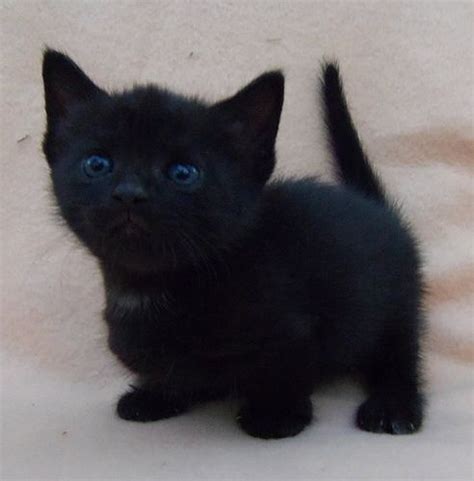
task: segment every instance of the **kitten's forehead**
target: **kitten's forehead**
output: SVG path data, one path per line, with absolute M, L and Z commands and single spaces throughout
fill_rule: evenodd
M 114 113 L 128 129 L 139 128 L 147 128 L 151 130 L 156 127 L 181 130 L 190 130 L 198 128 L 208 117 L 208 109 L 205 104 L 196 100 L 183 97 L 155 87 L 140 87 L 112 97 L 112 102 Z
M 145 151 L 159 148 L 172 149 L 184 149 L 211 139 L 213 130 L 213 123 L 208 106 L 202 102 L 186 98 L 155 87 L 140 87 L 120 94 L 113 95 L 110 100 L 106 122 L 108 131 L 113 133 L 115 141 L 119 141 L 122 146 L 128 149 Z

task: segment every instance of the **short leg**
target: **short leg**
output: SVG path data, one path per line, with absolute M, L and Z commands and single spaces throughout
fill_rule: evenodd
M 356 418 L 357 425 L 364 430 L 379 433 L 402 434 L 410 434 L 417 431 L 422 426 L 423 412 L 423 399 L 419 384 L 419 350 L 417 336 L 407 332 L 402 335 L 393 337 L 390 342 L 386 343 L 365 372 L 370 394 L 369 398 L 359 407 Z
M 303 352 L 294 353 L 279 353 L 275 356 L 271 356 L 263 361 L 264 368 L 256 370 L 253 377 L 246 387 L 244 394 L 244 403 L 237 417 L 237 421 L 244 431 L 252 436 L 265 439 L 295 436 L 303 430 L 312 421 L 312 404 L 309 396 L 312 390 L 312 378 L 310 374 L 308 358 Z
M 226 393 L 211 391 L 204 391 L 197 393 L 172 394 L 158 389 L 151 389 L 146 383 L 139 387 L 132 387 L 132 390 L 122 395 L 117 404 L 117 414 L 121 419 L 140 422 L 148 422 L 173 417 L 183 413 L 190 409 L 193 405 L 204 402 L 215 400 L 223 397 Z

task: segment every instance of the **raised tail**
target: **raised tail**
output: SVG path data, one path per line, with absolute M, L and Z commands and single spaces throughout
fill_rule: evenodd
M 337 64 L 333 63 L 325 63 L 322 68 L 321 84 L 325 118 L 330 144 L 337 163 L 337 174 L 341 181 L 369 197 L 380 202 L 386 202 L 384 190 L 381 184 L 372 168 L 364 151 L 350 114 L 344 92 Z

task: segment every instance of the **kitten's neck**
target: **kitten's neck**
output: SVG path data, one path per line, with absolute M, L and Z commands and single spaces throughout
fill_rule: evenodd
M 187 289 L 198 290 L 205 290 L 210 289 L 217 283 L 223 285 L 232 273 L 234 263 L 223 257 L 218 259 L 213 259 L 197 266 L 187 266 L 180 269 L 168 270 L 151 269 L 148 271 L 131 269 L 116 265 L 112 266 L 104 262 L 100 263 L 106 291 L 138 293 L 148 295 L 156 295 L 163 292 L 173 292 Z

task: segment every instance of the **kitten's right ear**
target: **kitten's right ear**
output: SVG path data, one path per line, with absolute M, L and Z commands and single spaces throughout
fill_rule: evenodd
M 105 95 L 105 92 L 95 85 L 91 79 L 66 55 L 54 50 L 48 49 L 44 52 L 42 73 L 44 85 L 46 111 L 49 125 L 66 117 L 71 108 L 80 103 L 99 95 Z

